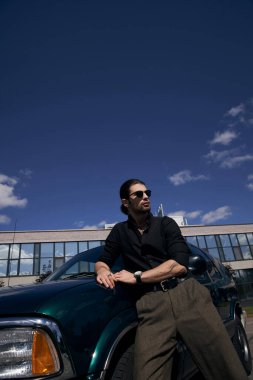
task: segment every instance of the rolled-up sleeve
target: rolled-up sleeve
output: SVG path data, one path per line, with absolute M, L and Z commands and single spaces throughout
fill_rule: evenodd
M 184 238 L 181 233 L 180 229 L 176 222 L 172 218 L 166 217 L 163 220 L 163 229 L 165 237 L 166 250 L 169 256 L 169 258 L 174 260 L 180 264 L 188 268 L 189 262 L 189 250 Z
M 117 225 L 115 225 L 109 234 L 105 242 L 104 248 L 102 253 L 97 261 L 101 261 L 105 263 L 111 268 L 115 261 L 118 257 L 120 253 L 120 244 L 119 233 Z

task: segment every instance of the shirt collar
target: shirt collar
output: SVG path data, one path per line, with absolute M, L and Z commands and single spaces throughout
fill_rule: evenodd
M 128 219 L 127 221 L 129 226 L 135 229 L 138 229 L 139 226 L 138 225 L 134 219 L 131 215 L 128 215 Z M 151 212 L 149 212 L 147 216 L 147 225 L 148 229 L 150 227 L 153 216 Z

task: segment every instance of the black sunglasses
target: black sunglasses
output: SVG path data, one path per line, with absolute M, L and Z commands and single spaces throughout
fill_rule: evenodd
M 144 193 L 149 197 L 151 196 L 151 190 L 147 190 L 143 191 L 139 190 L 139 191 L 134 192 L 129 195 L 129 196 L 134 195 L 136 195 L 136 197 L 141 198 L 142 198 Z

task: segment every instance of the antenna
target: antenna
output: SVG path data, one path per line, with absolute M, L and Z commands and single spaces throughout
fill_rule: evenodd
M 13 248 L 14 248 L 15 236 L 16 232 L 17 218 L 15 221 L 13 234 L 13 238 L 12 243 L 11 250 L 10 254 L 11 253 L 10 257 L 12 258 Z M 9 272 L 8 279 L 8 285 L 9 287 L 10 279 L 10 274 Z M 10 261 L 9 263 L 9 267 L 8 270 L 10 267 Z
M 161 203 L 158 209 L 158 215 L 159 217 L 163 217 L 164 215 L 163 205 Z

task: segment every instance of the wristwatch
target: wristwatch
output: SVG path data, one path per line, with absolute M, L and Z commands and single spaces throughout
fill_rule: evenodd
M 141 284 L 142 282 L 141 278 L 142 274 L 142 271 L 137 271 L 133 274 L 136 280 L 137 285 L 138 284 Z

